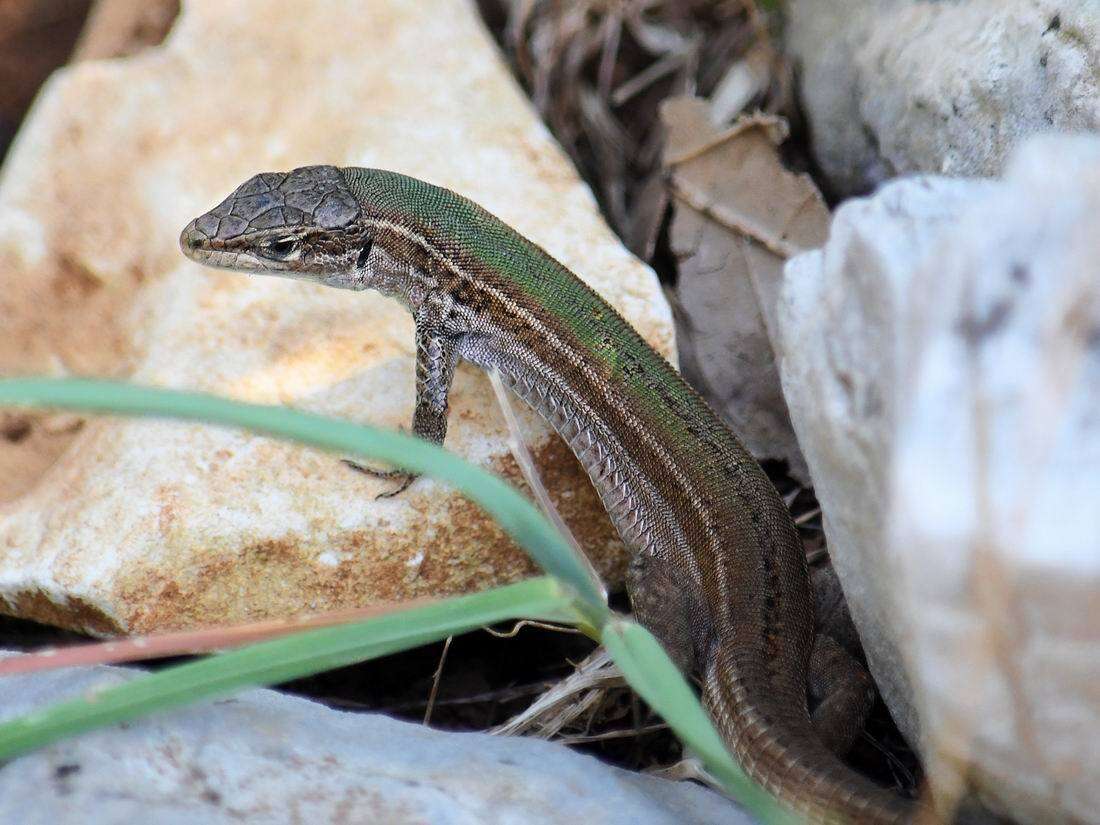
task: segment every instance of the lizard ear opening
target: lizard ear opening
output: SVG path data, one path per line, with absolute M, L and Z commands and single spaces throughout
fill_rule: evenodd
M 372 238 L 367 238 L 358 256 L 356 263 L 356 268 L 361 269 L 365 267 L 369 258 L 374 243 Z

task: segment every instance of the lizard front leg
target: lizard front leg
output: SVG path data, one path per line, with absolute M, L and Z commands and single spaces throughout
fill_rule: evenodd
M 426 306 L 416 313 L 416 400 L 412 423 L 412 433 L 418 437 L 438 445 L 444 442 L 447 430 L 448 396 L 458 358 L 458 342 L 455 336 L 444 331 L 430 308 Z M 400 494 L 416 480 L 417 475 L 400 470 L 381 471 L 345 459 L 347 466 L 374 477 L 396 481 L 399 485 L 391 491 L 380 493 L 376 498 L 389 498 Z

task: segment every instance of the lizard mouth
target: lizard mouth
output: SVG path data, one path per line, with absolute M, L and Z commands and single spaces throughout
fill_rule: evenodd
M 210 267 L 257 272 L 266 272 L 271 268 L 262 260 L 245 252 L 226 248 L 225 243 L 209 236 L 197 226 L 199 219 L 194 219 L 181 232 L 179 243 L 181 250 L 186 257 L 193 261 Z
M 179 241 L 180 247 L 185 256 L 194 261 L 202 264 L 217 265 L 216 258 L 225 255 L 225 251 L 214 248 L 211 237 L 197 228 L 197 219 L 190 222 L 181 233 Z

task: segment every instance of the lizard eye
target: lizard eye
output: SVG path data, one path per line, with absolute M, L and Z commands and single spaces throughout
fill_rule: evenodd
M 289 237 L 282 237 L 263 244 L 262 251 L 265 256 L 279 260 L 284 260 L 294 253 L 298 246 L 298 242 L 295 238 Z

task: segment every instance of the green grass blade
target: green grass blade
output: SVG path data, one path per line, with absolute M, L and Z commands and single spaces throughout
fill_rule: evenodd
M 5 759 L 79 733 L 254 686 L 277 683 L 382 656 L 507 619 L 523 617 L 566 622 L 577 622 L 581 616 L 572 608 L 573 597 L 554 579 L 542 577 L 466 596 L 396 612 L 357 623 L 308 631 L 231 651 L 153 673 L 95 694 L 61 703 L 23 717 L 0 723 L 0 759 Z
M 606 625 L 601 640 L 632 686 L 646 701 L 700 757 L 710 773 L 717 778 L 736 799 L 763 822 L 773 825 L 796 825 L 802 821 L 779 806 L 773 797 L 746 776 L 730 755 L 692 690 L 656 639 L 642 625 L 617 617 Z
M 412 437 L 289 409 L 236 402 L 212 396 L 85 379 L 0 379 L 0 404 L 67 408 L 86 411 L 195 420 L 243 428 L 341 453 L 373 458 L 450 483 L 486 510 L 554 579 L 542 578 L 343 626 L 309 631 L 160 671 L 87 698 L 66 702 L 0 725 L 0 758 L 7 758 L 73 734 L 257 684 L 271 684 L 387 654 L 508 618 L 533 617 L 572 622 L 597 632 L 630 683 L 698 754 L 710 770 L 743 805 L 767 823 L 798 823 L 745 775 L 732 759 L 690 688 L 654 638 L 638 624 L 612 618 L 596 584 L 574 557 L 568 544 L 531 504 L 507 483 L 443 450 Z
M 244 428 L 340 453 L 376 459 L 448 482 L 487 511 L 544 570 L 575 589 L 596 628 L 606 619 L 607 609 L 598 585 L 573 555 L 568 544 L 532 504 L 506 482 L 444 450 L 414 437 L 286 408 L 237 402 L 205 394 L 144 387 L 117 382 L 88 379 L 28 379 L 0 379 L 0 404 L 72 408 L 85 411 L 194 420 Z

